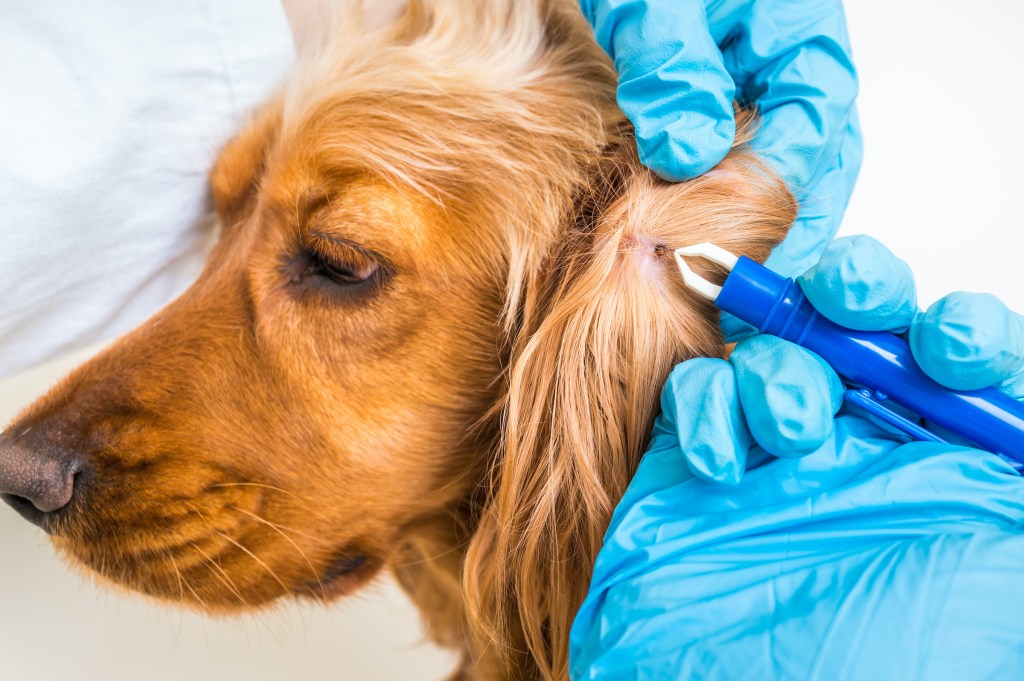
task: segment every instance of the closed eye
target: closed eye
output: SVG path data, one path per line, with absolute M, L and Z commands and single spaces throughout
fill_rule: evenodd
M 287 268 L 291 271 L 290 283 L 328 294 L 361 296 L 375 292 L 388 279 L 391 270 L 385 259 L 373 252 L 349 240 L 310 231 L 305 240 L 301 255 L 295 263 Z
M 380 270 L 380 263 L 368 259 L 361 262 L 351 261 L 334 261 L 317 254 L 316 263 L 320 275 L 329 279 L 335 283 L 343 286 L 360 284 L 368 280 Z
M 370 280 L 382 270 L 379 256 L 349 241 L 327 236 L 317 232 L 311 232 L 308 246 L 318 274 L 342 286 L 357 285 Z

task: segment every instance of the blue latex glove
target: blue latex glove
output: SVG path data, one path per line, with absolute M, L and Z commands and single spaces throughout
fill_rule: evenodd
M 796 457 L 817 450 L 832 431 L 834 416 L 842 404 L 843 387 L 835 373 L 816 355 L 779 338 L 761 335 L 739 341 L 728 362 L 707 360 L 683 363 L 671 376 L 666 394 L 679 400 L 677 426 L 681 449 L 691 471 L 701 478 L 735 485 L 743 475 L 749 445 L 752 440 L 777 457 Z M 935 380 L 954 389 L 974 389 L 998 383 L 1009 394 L 1024 398 L 1024 320 L 991 295 L 954 293 L 932 305 L 926 313 L 918 314 L 915 283 L 908 266 L 871 237 L 838 238 L 827 249 L 818 263 L 796 280 L 820 313 L 845 327 L 862 330 L 909 331 L 912 352 L 922 369 Z M 706 403 L 704 408 L 693 408 L 694 395 Z M 710 403 L 728 403 L 729 408 L 709 408 Z
M 902 444 L 873 423 L 852 415 L 841 416 L 826 443 L 809 457 L 774 460 L 749 472 L 736 488 L 695 480 L 680 463 L 673 398 L 668 396 L 650 448 L 614 516 L 596 565 L 590 592 L 576 618 L 569 643 L 572 679 L 833 680 L 1018 681 L 1024 666 L 1024 480 L 999 457 L 975 450 L 931 443 Z M 768 456 L 755 445 L 750 455 L 759 459 Z
M 830 411 L 838 404 L 834 373 L 807 351 L 762 335 L 742 341 L 730 361 L 703 359 L 680 364 L 666 386 L 651 446 L 613 518 L 597 562 L 589 596 L 579 612 L 571 637 L 572 678 L 713 679 L 1019 679 L 1024 659 L 1024 480 L 998 456 L 954 445 L 914 443 L 844 408 L 833 422 Z M 916 317 L 915 287 L 907 267 L 875 241 L 863 238 L 838 240 L 799 282 L 818 310 L 845 325 L 865 330 L 908 326 L 913 350 L 924 371 L 941 382 L 957 381 L 964 389 L 996 384 L 1020 398 L 1024 393 L 1024 320 L 990 296 L 954 293 Z M 711 484 L 693 476 L 680 462 L 693 447 L 702 449 L 695 461 L 725 463 L 742 471 L 749 447 L 751 471 L 735 486 Z
M 769 268 L 791 277 L 813 264 L 836 232 L 856 180 L 862 154 L 861 136 L 854 106 L 858 86 L 840 0 L 580 0 L 581 10 L 594 28 L 597 41 L 612 58 L 619 73 L 618 104 L 634 124 L 641 160 L 663 177 L 676 182 L 702 174 L 722 160 L 732 145 L 735 131 L 732 100 L 757 105 L 763 119 L 754 146 L 773 166 L 801 201 L 800 217 L 781 246 L 768 259 Z M 734 320 L 726 329 L 731 335 L 739 329 Z

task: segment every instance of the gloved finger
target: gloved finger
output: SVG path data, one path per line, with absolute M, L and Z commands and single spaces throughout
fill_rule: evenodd
M 904 331 L 911 323 L 917 311 L 917 297 L 915 280 L 909 266 L 875 239 L 864 235 L 838 238 L 827 247 L 818 263 L 798 278 L 798 282 L 805 295 L 818 311 L 834 322 L 851 329 Z
M 748 453 L 752 440 L 740 409 L 736 378 L 733 368 L 725 359 L 698 358 L 684 362 L 675 367 L 664 388 L 662 403 L 663 410 L 670 410 L 669 417 L 675 424 L 680 446 L 688 467 L 698 478 L 728 484 L 739 483 L 745 470 Z
M 743 2 L 710 3 L 709 18 L 711 33 L 724 43 L 724 61 L 738 88 L 741 101 L 755 103 L 763 120 L 753 147 L 770 161 L 794 190 L 809 190 L 836 162 L 842 143 L 842 134 L 852 125 L 856 129 L 856 121 L 851 115 L 858 88 L 841 0 L 807 0 L 797 3 L 787 0 L 747 0 Z M 856 160 L 847 157 L 846 164 L 859 165 L 859 151 Z M 852 180 L 845 188 L 847 196 L 852 189 Z
M 838 230 L 860 168 L 863 146 L 855 110 L 851 115 L 851 121 L 841 136 L 842 140 L 838 155 L 821 179 L 806 191 L 801 193 L 799 214 L 782 242 L 772 252 L 765 264 L 771 270 L 788 277 L 796 277 L 818 262 Z
M 915 320 L 910 330 L 910 345 L 915 358 L 922 370 L 933 379 L 954 390 L 972 390 L 1002 383 L 1007 392 L 1024 399 L 1024 317 L 1011 311 L 997 298 L 989 294 L 955 292 L 939 300 Z
M 832 433 L 834 416 L 842 404 L 844 388 L 836 373 L 817 355 L 796 345 L 770 335 L 756 335 L 740 341 L 728 359 L 735 367 L 740 401 L 745 419 L 753 438 L 767 451 L 779 457 L 789 458 L 802 456 L 817 450 Z
M 709 27 L 722 48 L 724 61 L 737 86 L 739 100 L 757 105 L 762 122 L 751 145 L 773 166 L 795 194 L 802 207 L 797 222 L 767 263 L 770 269 L 792 278 L 814 263 L 838 229 L 858 174 L 862 157 L 860 128 L 854 104 L 858 91 L 857 75 L 852 61 L 844 14 L 840 0 L 814 0 L 796 3 L 786 0 L 734 0 L 709 4 Z
M 703 2 L 695 0 L 580 0 L 581 9 L 594 28 L 597 41 L 612 58 L 619 74 L 618 100 L 620 107 L 633 123 L 641 160 L 664 179 L 678 181 L 693 178 L 709 170 L 723 159 L 731 147 L 735 134 L 733 107 L 735 86 L 722 61 L 721 53 L 710 34 Z

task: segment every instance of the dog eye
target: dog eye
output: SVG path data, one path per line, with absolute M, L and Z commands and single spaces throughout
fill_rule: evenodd
M 319 256 L 316 261 L 320 274 L 340 285 L 353 285 L 362 283 L 372 278 L 381 269 L 378 262 L 367 259 L 361 263 L 347 262 L 334 262 Z
M 380 259 L 373 253 L 348 241 L 313 233 L 307 247 L 308 257 L 311 262 L 311 273 L 336 285 L 346 287 L 354 287 L 369 282 L 382 280 L 384 272 Z

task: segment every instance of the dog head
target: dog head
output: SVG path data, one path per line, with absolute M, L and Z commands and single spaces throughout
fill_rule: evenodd
M 628 127 L 615 105 L 615 73 L 571 2 L 414 3 L 401 20 L 381 30 L 366 30 L 338 15 L 281 90 L 224 149 L 210 178 L 223 232 L 201 277 L 183 296 L 75 372 L 15 420 L 0 441 L 9 501 L 52 533 L 54 543 L 72 560 L 130 589 L 218 612 L 256 607 L 290 594 L 329 598 L 352 591 L 392 561 L 422 522 L 443 513 L 465 524 L 468 617 L 480 636 L 523 641 L 547 675 L 564 666 L 567 633 L 610 513 L 640 459 L 661 384 L 674 362 L 723 350 L 713 309 L 683 290 L 671 260 L 672 248 L 705 240 L 763 259 L 795 216 L 793 198 L 771 174 L 740 147 L 713 173 L 673 186 L 653 178 L 629 151 Z

